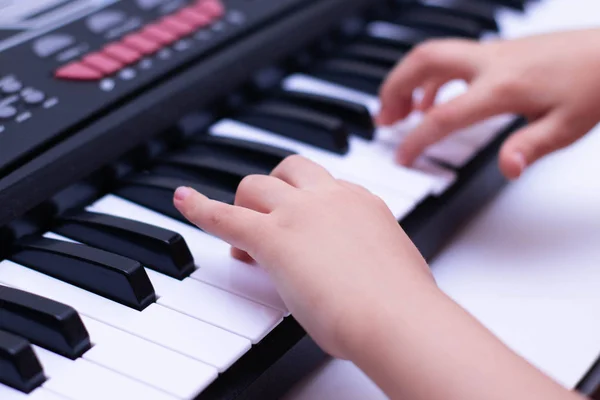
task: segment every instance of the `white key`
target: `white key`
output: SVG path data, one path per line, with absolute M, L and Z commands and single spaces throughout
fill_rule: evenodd
M 158 299 L 160 304 L 242 336 L 246 337 L 254 343 L 258 343 L 263 338 L 283 320 L 282 312 L 238 296 L 196 280 L 188 278 L 183 280 L 177 292 Z
M 155 304 L 150 305 L 142 313 L 83 290 L 9 261 L 1 261 L 0 266 L 0 283 L 24 290 L 74 307 L 78 313 L 123 330 L 217 367 L 221 370 L 230 366 L 249 349 L 250 343 L 247 339 L 193 318 Z
M 134 335 L 146 337 L 156 343 L 161 343 L 166 347 L 183 354 L 211 365 L 217 368 L 219 372 L 224 372 L 248 351 L 251 347 L 251 342 L 247 339 L 190 317 L 158 305 L 152 305 L 143 312 L 150 314 L 152 318 L 141 318 L 128 330 Z M 161 325 L 157 327 L 154 321 L 160 321 Z
M 284 303 L 267 273 L 261 268 L 244 263 L 231 257 L 230 252 L 230 247 L 226 242 L 205 233 L 195 227 L 181 222 L 116 196 L 108 195 L 87 207 L 88 211 L 98 212 L 131 219 L 178 232 L 185 240 L 199 268 L 193 273 L 192 277 L 220 288 L 282 311 L 287 314 L 287 308 Z
M 308 158 L 327 169 L 334 176 L 349 180 L 364 187 L 377 193 L 378 189 L 384 188 L 400 197 L 404 197 L 419 202 L 430 193 L 435 184 L 435 179 L 417 171 L 412 171 L 394 164 L 392 160 L 380 160 L 382 154 L 372 145 L 359 138 L 350 138 L 350 152 L 344 156 L 327 152 L 316 148 L 234 120 L 225 119 L 212 126 L 210 130 L 211 135 L 249 140 L 260 143 L 269 144 L 294 151 Z
M 190 399 L 195 397 L 216 379 L 217 375 L 216 369 L 193 359 L 172 351 L 140 338 L 116 329 L 84 316 L 81 318 L 89 332 L 94 346 L 83 355 L 84 359 L 161 390 L 183 399 Z
M 467 164 L 477 153 L 477 149 L 473 146 L 463 143 L 452 138 L 448 138 L 430 146 L 425 150 L 424 154 L 432 159 L 446 164 L 455 168 L 461 168 Z
M 504 114 L 489 119 L 457 132 L 452 135 L 454 137 L 458 140 L 473 146 L 479 150 L 484 148 L 489 144 L 512 124 L 516 121 L 516 116 L 508 114 Z
M 50 379 L 55 377 L 60 376 L 69 371 L 75 361 L 40 347 L 36 345 L 32 345 L 33 349 L 44 370 L 45 375 Z
M 82 359 L 77 359 L 66 373 L 62 375 L 51 379 L 44 383 L 43 387 L 73 400 L 91 400 L 124 399 L 165 400 L 173 400 L 177 398 L 144 384 L 102 367 Z
M 26 394 L 17 390 L 4 385 L 0 383 L 0 399 L 5 400 L 69 400 L 42 387 L 35 390 L 28 394 Z

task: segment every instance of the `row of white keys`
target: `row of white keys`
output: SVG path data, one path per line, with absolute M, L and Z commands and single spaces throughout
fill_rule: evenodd
M 293 151 L 313 161 L 327 169 L 336 179 L 343 179 L 361 185 L 384 200 L 396 218 L 400 219 L 409 213 L 418 203 L 426 198 L 433 190 L 432 182 L 425 179 L 421 180 L 414 176 L 404 176 L 394 182 L 386 182 L 385 170 L 378 170 L 372 167 L 373 161 L 366 158 L 362 158 L 333 154 L 317 148 L 235 120 L 225 119 L 218 122 L 209 129 L 211 135 L 241 139 L 275 146 Z M 357 144 L 361 139 L 357 138 L 352 141 L 351 148 L 361 147 Z M 388 176 L 389 180 L 394 180 L 394 176 Z M 407 188 L 403 192 L 402 188 Z
M 129 308 L 125 306 L 15 263 L 3 260 L 0 264 L 0 283 L 33 293 L 68 305 L 76 309 L 78 313 L 145 339 L 213 366 L 220 371 L 225 370 L 250 349 L 251 344 L 248 339 L 156 304 L 151 305 L 141 312 Z
M 179 281 L 158 272 L 145 268 L 159 298 L 158 303 L 190 316 L 247 338 L 256 343 L 272 330 L 283 319 L 283 313 L 269 307 L 251 301 L 204 283 L 189 278 Z M 62 236 L 49 232 L 43 236 L 53 239 L 73 241 Z
M 87 211 L 109 214 L 142 222 L 157 226 L 177 232 L 184 238 L 199 268 L 190 276 L 194 279 L 214 286 L 278 310 L 288 315 L 288 310 L 267 273 L 261 268 L 241 262 L 231 257 L 230 252 L 230 247 L 226 242 L 207 234 L 195 227 L 181 222 L 119 197 L 108 195 L 87 207 Z

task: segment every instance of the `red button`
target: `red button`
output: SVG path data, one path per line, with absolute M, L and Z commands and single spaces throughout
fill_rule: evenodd
M 131 48 L 117 43 L 116 43 L 105 46 L 103 53 L 115 59 L 120 61 L 125 64 L 133 64 L 139 60 L 143 57 L 142 53 Z
M 207 26 L 212 22 L 212 18 L 200 12 L 195 10 L 191 7 L 186 7 L 179 12 L 176 16 L 187 23 L 193 25 L 197 29 Z
M 55 72 L 55 77 L 61 79 L 72 80 L 93 81 L 102 79 L 104 76 L 104 74 L 97 70 L 89 67 L 79 62 L 73 62 L 62 67 Z
M 179 36 L 179 38 L 186 36 L 194 32 L 197 29 L 192 25 L 191 25 L 180 18 L 175 16 L 168 16 L 161 21 L 160 26 L 164 29 L 174 34 Z
M 195 9 L 210 16 L 211 18 L 216 19 L 222 18 L 225 12 L 225 8 L 223 4 L 220 0 L 198 0 Z
M 153 40 L 151 40 L 139 34 L 131 34 L 122 39 L 122 43 L 129 47 L 138 51 L 145 55 L 150 55 L 154 53 L 159 50 L 162 46 L 161 44 Z
M 179 39 L 178 36 L 166 30 L 159 25 L 154 24 L 148 26 L 142 30 L 141 34 L 146 37 L 150 40 L 156 41 L 164 45 L 168 45 L 173 43 Z
M 115 73 L 124 67 L 124 64 L 110 57 L 100 53 L 93 53 L 86 56 L 81 61 L 86 65 L 100 71 L 106 75 L 111 75 Z

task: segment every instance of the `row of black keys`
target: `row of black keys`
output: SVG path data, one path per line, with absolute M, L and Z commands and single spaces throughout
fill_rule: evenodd
M 85 198 L 94 199 L 100 193 L 93 186 L 83 184 L 70 188 L 45 204 L 45 211 L 53 215 L 61 215 L 53 231 L 92 247 L 23 235 L 36 229 L 24 223 L 12 225 L 11 232 L 15 237 L 26 237 L 18 241 L 10 259 L 36 270 L 136 309 L 142 310 L 157 299 L 144 267 L 151 268 L 177 279 L 188 277 L 196 266 L 184 239 L 177 233 L 153 226 L 111 216 L 80 211 L 63 212 L 73 203 Z M 237 140 L 196 136 L 185 151 L 161 157 L 150 173 L 123 178 L 115 193 L 177 219 L 185 221 L 172 205 L 172 192 L 180 185 L 192 186 L 211 197 L 229 203 L 233 202 L 237 185 L 245 175 L 268 172 L 291 153 L 285 150 Z M 90 348 L 90 338 L 76 311 L 68 306 L 15 289 L 0 287 L 0 347 L 0 380 L 27 393 L 44 379 L 41 367 L 28 342 L 34 343 L 74 360 Z M 357 133 L 367 139 L 372 139 L 374 129 L 369 112 L 362 105 L 306 94 L 278 92 L 269 99 L 247 109 L 235 119 L 276 132 L 286 132 L 288 136 L 340 154 L 347 151 L 349 132 Z M 323 62 L 313 70 L 314 74 L 363 91 L 374 93 L 389 70 L 411 47 L 432 36 L 428 33 L 403 26 L 402 34 L 395 38 L 374 38 L 366 35 L 341 50 L 340 57 Z

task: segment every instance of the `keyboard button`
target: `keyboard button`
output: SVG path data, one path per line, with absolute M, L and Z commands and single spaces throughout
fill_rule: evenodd
M 187 223 L 189 223 L 173 205 L 173 196 L 176 189 L 181 186 L 192 187 L 209 198 L 229 204 L 233 204 L 235 199 L 235 193 L 228 192 L 215 187 L 197 182 L 184 180 L 176 178 L 164 176 L 157 176 L 145 174 L 133 177 L 124 180 L 121 186 L 113 192 L 138 204 L 143 205 L 156 211 Z
M 117 72 L 124 67 L 124 64 L 116 60 L 101 53 L 95 53 L 85 56 L 81 61 L 86 65 L 90 67 L 100 71 L 106 76 L 111 75 Z
M 79 244 L 65 242 L 46 238 L 37 238 L 24 241 L 18 244 L 18 251 L 10 256 L 11 260 L 80 287 L 138 310 L 142 310 L 157 299 L 147 274 L 139 262 L 101 250 Z
M 160 28 L 171 33 L 175 35 L 179 38 L 182 38 L 196 31 L 196 29 L 194 25 L 188 23 L 183 19 L 179 17 L 173 16 L 168 16 L 164 18 L 159 23 Z
M 179 398 L 188 399 L 194 398 L 211 383 L 217 378 L 217 370 L 205 364 L 125 332 L 116 329 L 87 317 L 83 317 L 84 322 L 91 335 L 94 345 L 92 349 L 84 354 L 84 359 L 168 393 Z
M 24 393 L 29 393 L 33 390 L 41 385 L 45 380 L 44 371 L 31 346 L 27 340 L 4 331 L 0 330 L 0 385 L 5 384 L 14 388 Z
M 95 247 L 138 261 L 145 266 L 177 279 L 183 279 L 194 271 L 194 261 L 185 241 L 179 234 L 154 226 L 140 223 L 129 219 L 119 218 L 110 215 L 84 212 L 74 212 L 66 215 L 59 220 L 59 224 L 53 228 L 54 232 L 86 244 Z
M 151 40 L 156 41 L 164 45 L 169 45 L 175 42 L 179 39 L 179 36 L 174 34 L 157 24 L 153 24 L 145 27 L 141 32 L 142 35 L 149 38 Z
M 184 21 L 188 24 L 193 25 L 197 29 L 203 28 L 207 26 L 212 22 L 213 18 L 203 12 L 197 10 L 192 7 L 186 7 L 176 14 L 178 18 Z
M 251 343 L 246 339 L 201 321 L 168 309 L 156 304 L 151 305 L 141 312 L 137 311 L 37 272 L 9 261 L 2 261 L 0 265 L 0 283 L 23 289 L 25 286 L 29 292 L 71 305 L 81 314 L 189 356 L 224 370 L 249 349 Z M 57 374 L 62 373 L 66 361 L 71 361 L 52 353 L 49 361 L 35 349 L 48 374 L 52 377 L 55 369 Z
M 353 134 L 356 134 L 368 140 L 372 140 L 374 136 L 375 128 L 370 112 L 364 105 L 355 102 L 302 92 L 285 91 L 281 91 L 274 95 L 274 98 L 280 101 L 288 102 L 311 108 L 316 111 L 334 115 L 344 121 L 350 127 Z
M 21 91 L 21 96 L 23 100 L 26 104 L 33 105 L 38 105 L 42 103 L 46 98 L 45 94 L 41 91 L 36 89 L 30 88 L 26 88 Z
M 157 52 L 162 46 L 159 42 L 152 40 L 138 33 L 134 33 L 127 36 L 122 39 L 122 44 L 128 47 L 145 55 L 151 55 Z
M 48 380 L 43 386 L 47 389 L 74 400 L 95 400 L 118 399 L 123 398 L 157 400 L 174 400 L 178 398 L 173 396 L 115 372 L 82 359 L 77 359 L 66 373 Z
M 292 138 L 335 153 L 343 154 L 348 151 L 348 132 L 347 127 L 341 119 L 329 116 L 306 108 L 269 101 L 257 105 L 250 108 L 236 117 L 237 120 Z
M 142 53 L 130 47 L 125 46 L 121 44 L 115 43 L 106 46 L 103 50 L 104 54 L 125 64 L 128 65 L 132 64 L 138 61 L 143 57 Z
M 75 62 L 64 66 L 58 69 L 55 73 L 55 77 L 61 79 L 67 80 L 84 81 L 96 81 L 104 78 L 105 74 L 98 70 L 94 68 L 89 67 L 84 64 L 80 62 Z
M 118 197 L 109 195 L 91 205 L 88 210 L 99 212 L 110 213 L 117 216 L 127 215 L 131 218 L 142 222 L 157 225 L 177 232 L 183 236 L 189 245 L 195 260 L 198 264 L 198 268 L 191 277 L 228 291 L 282 311 L 287 313 L 287 309 L 266 271 L 261 268 L 238 261 L 230 255 L 230 247 L 226 242 L 207 234 L 192 226 L 178 221 Z
M 5 120 L 13 118 L 17 115 L 18 111 L 15 107 L 11 106 L 2 106 L 4 107 L 0 107 L 0 120 Z
M 90 348 L 90 339 L 77 312 L 71 307 L 37 295 L 9 287 L 0 286 L 0 329 L 7 331 L 25 338 L 31 342 L 65 356 L 73 359 L 78 357 Z
M 222 18 L 225 12 L 225 8 L 223 4 L 220 0 L 200 0 L 196 2 L 196 9 L 201 12 L 205 13 L 214 19 L 218 19 Z

